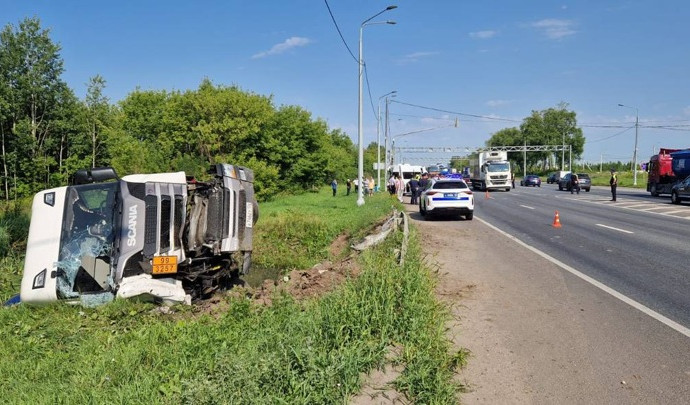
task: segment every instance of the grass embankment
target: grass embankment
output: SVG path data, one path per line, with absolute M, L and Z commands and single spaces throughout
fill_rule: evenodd
M 619 187 L 626 187 L 646 189 L 647 179 L 648 174 L 645 172 L 637 172 L 637 186 L 633 185 L 634 180 L 632 171 L 623 171 L 621 172 L 617 172 L 618 183 Z M 611 176 L 609 171 L 602 172 L 590 172 L 590 177 L 592 180 L 592 185 L 597 186 L 609 186 L 609 181 Z
M 619 187 L 626 187 L 646 189 L 647 177 L 648 176 L 647 172 L 637 172 L 637 186 L 633 185 L 634 180 L 632 171 L 622 171 L 617 173 L 618 183 Z M 591 179 L 591 184 L 594 186 L 604 186 L 609 187 L 610 171 L 595 172 L 584 170 L 576 170 L 576 173 L 588 173 Z M 542 183 L 546 184 L 546 175 L 541 175 Z M 518 185 L 520 178 L 516 177 L 516 181 Z
M 433 296 L 434 279 L 421 263 L 419 246 L 413 233 L 404 268 L 395 265 L 392 251 L 399 246 L 402 235 L 398 233 L 383 244 L 360 256 L 361 274 L 320 299 L 298 302 L 286 295 L 276 297 L 271 307 L 259 307 L 246 298 L 224 296 L 228 310 L 216 316 L 197 314 L 193 308 L 177 307 L 175 314 L 162 314 L 149 304 L 119 301 L 93 309 L 60 305 L 38 308 L 19 306 L 0 310 L 0 359 L 0 396 L 4 403 L 305 403 L 342 403 L 359 390 L 362 374 L 382 364 L 392 346 L 405 370 L 396 381 L 397 388 L 418 403 L 456 403 L 457 386 L 451 380 L 454 368 L 463 361 L 462 354 L 450 354 L 444 324 L 447 316 Z M 328 247 L 332 239 L 344 232 L 359 236 L 376 219 L 388 213 L 392 201 L 382 194 L 369 199 L 364 207 L 355 206 L 356 196 L 332 198 L 327 191 L 290 198 L 261 206 L 261 217 L 257 225 L 255 262 L 263 266 L 279 266 L 284 269 L 308 267 L 328 257 Z

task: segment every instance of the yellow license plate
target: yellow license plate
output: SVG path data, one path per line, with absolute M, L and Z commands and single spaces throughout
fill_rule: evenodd
M 154 256 L 153 261 L 152 274 L 156 275 L 159 274 L 166 274 L 177 273 L 177 256 Z

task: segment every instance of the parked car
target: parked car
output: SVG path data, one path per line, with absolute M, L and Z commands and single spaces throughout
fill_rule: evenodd
M 690 175 L 682 181 L 677 183 L 672 187 L 671 192 L 671 200 L 673 204 L 680 204 L 684 200 L 690 200 Z
M 466 220 L 473 220 L 474 200 L 473 193 L 468 186 L 466 182 L 461 179 L 446 178 L 446 179 L 431 180 L 425 189 L 421 194 L 419 204 L 419 210 L 422 216 L 428 217 L 432 215 L 441 214 L 453 214 L 457 216 L 464 216 Z
M 587 192 L 589 192 L 591 188 L 591 180 L 588 174 L 586 173 L 577 173 L 581 190 L 583 190 Z
M 533 186 L 540 187 L 541 185 L 541 180 L 539 176 L 535 175 L 526 175 L 520 182 L 521 187 L 522 186 Z
M 558 182 L 558 178 L 557 177 L 558 173 L 556 172 L 550 172 L 547 176 L 547 184 L 554 184 Z
M 588 174 L 584 173 L 577 173 L 578 181 L 579 181 L 580 189 L 589 192 L 591 188 L 591 180 Z M 561 190 L 571 191 L 572 187 L 571 180 L 572 174 L 568 173 L 562 178 L 558 182 L 558 189 Z

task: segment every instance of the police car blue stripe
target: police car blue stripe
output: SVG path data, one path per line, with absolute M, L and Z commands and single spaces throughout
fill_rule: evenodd
M 435 201 L 456 201 L 469 200 L 469 197 L 458 197 L 460 198 L 452 197 L 447 198 L 445 197 L 432 197 L 432 200 Z

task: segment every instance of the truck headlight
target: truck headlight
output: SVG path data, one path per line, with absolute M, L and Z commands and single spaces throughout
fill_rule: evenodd
M 33 289 L 44 288 L 45 284 L 45 280 L 47 271 L 48 270 L 44 269 L 34 277 L 32 290 Z
M 52 207 L 55 203 L 55 193 L 53 192 L 48 193 L 44 194 L 44 203 Z

